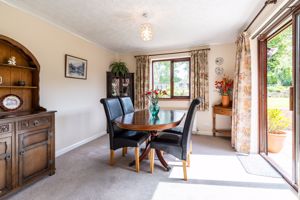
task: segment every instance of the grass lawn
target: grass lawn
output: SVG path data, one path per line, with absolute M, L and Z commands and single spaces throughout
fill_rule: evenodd
M 276 109 L 274 108 L 281 109 L 289 109 L 289 98 L 275 97 L 268 97 L 268 101 L 267 99 L 268 104 L 268 108 L 272 108 Z

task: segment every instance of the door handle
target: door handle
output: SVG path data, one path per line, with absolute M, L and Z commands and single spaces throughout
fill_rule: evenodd
M 292 85 L 289 89 L 289 109 L 290 111 L 294 111 L 294 88 Z
M 11 159 L 11 155 L 12 154 L 8 153 L 6 155 L 6 160 L 10 160 Z

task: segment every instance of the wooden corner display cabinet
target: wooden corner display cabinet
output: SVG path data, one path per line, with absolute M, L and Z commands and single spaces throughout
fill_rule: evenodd
M 48 111 L 39 105 L 39 78 L 40 66 L 33 54 L 22 45 L 14 40 L 0 34 L 0 97 L 1 101 L 0 116 L 0 199 L 9 195 L 27 185 L 45 176 L 52 175 L 55 173 L 55 111 Z M 17 109 L 3 109 L 3 98 L 8 95 L 14 95 L 20 98 L 22 103 Z M 12 57 L 16 57 L 16 65 L 12 65 L 8 64 L 8 59 Z M 14 100 L 10 100 L 7 105 L 14 104 Z

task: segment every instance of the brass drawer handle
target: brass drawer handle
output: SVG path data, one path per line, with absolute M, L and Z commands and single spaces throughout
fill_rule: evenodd
M 27 122 L 23 122 L 23 126 L 28 127 L 29 125 L 29 123 Z
M 0 130 L 1 134 L 3 132 L 8 132 L 9 130 L 9 125 L 7 124 L 3 125 L 0 126 Z
M 25 150 L 23 148 L 19 153 L 19 155 L 23 156 L 25 154 Z
M 37 120 L 36 119 L 33 123 L 34 126 L 38 126 L 39 125 L 39 121 Z

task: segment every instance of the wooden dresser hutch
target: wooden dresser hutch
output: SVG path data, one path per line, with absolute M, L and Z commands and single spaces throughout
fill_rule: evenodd
M 39 105 L 39 77 L 40 67 L 38 62 L 31 52 L 22 45 L 14 40 L 0 34 L 0 75 L 2 79 L 0 86 L 0 99 L 10 94 L 17 95 L 23 102 L 21 106 L 16 110 L 10 112 L 0 107 L 0 198 L 3 198 L 29 184 L 45 176 L 52 175 L 55 173 L 55 111 L 48 111 Z M 16 65 L 8 65 L 8 59 L 13 56 L 16 58 Z M 26 83 L 20 87 L 19 81 Z

